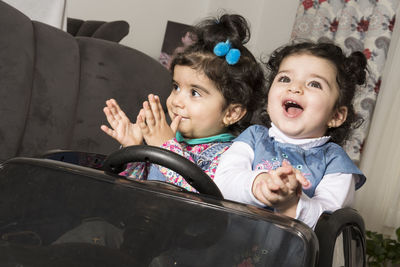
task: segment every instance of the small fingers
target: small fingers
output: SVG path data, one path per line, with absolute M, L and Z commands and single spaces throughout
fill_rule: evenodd
M 280 189 L 280 185 L 278 182 L 278 184 L 274 182 L 274 178 L 272 178 L 274 174 L 273 171 L 269 171 L 270 177 L 268 177 L 265 181 L 266 184 L 269 189 L 269 190 L 276 191 Z
M 269 193 L 267 187 L 266 189 L 267 185 L 263 183 L 258 183 L 254 185 L 253 193 L 256 198 L 257 199 L 264 204 L 268 206 L 272 206 L 272 203 L 268 200 L 266 196 L 270 194 Z
M 304 177 L 304 175 L 299 171 L 301 170 L 296 170 L 296 180 L 301 184 L 304 189 L 309 189 L 312 185 L 310 181 Z
M 287 180 L 286 178 L 287 176 L 286 171 L 282 170 L 282 168 L 278 168 L 277 170 L 269 172 L 270 176 L 271 177 L 267 180 L 269 188 L 274 191 L 280 190 L 283 192 L 281 193 L 287 194 L 288 190 L 287 186 L 286 185 Z
M 254 186 L 252 190 L 253 193 L 256 198 L 263 203 L 272 207 L 278 206 L 280 202 L 285 201 L 285 196 L 279 186 L 274 183 L 274 177 L 273 179 L 274 174 L 271 176 L 271 171 L 267 173 L 260 173 L 256 178 L 254 182 Z
M 269 204 L 270 202 L 270 206 L 274 206 L 275 203 L 279 200 L 280 196 L 280 191 L 278 190 L 279 188 L 279 186 L 277 190 L 272 190 L 271 187 L 272 186 L 274 185 L 269 182 L 266 183 L 261 189 L 263 195 L 267 201 Z
M 148 126 L 145 121 L 145 110 L 143 109 L 141 109 L 137 117 L 137 118 L 136 122 L 140 129 L 143 135 L 145 135 L 149 134 L 150 130 L 149 130 Z
M 103 111 L 107 118 L 112 116 L 112 114 L 109 107 L 105 107 L 104 106 Z
M 160 117 L 163 121 L 164 120 L 166 119 L 164 110 L 161 103 L 159 96 L 155 95 L 155 98 L 157 102 L 158 109 L 160 112 Z
M 311 183 L 309 180 L 304 177 L 300 170 L 294 168 L 293 167 L 294 173 L 296 176 L 297 181 L 301 184 L 304 189 L 306 189 L 310 188 L 312 184 Z M 291 167 L 290 163 L 287 161 L 283 161 L 282 163 L 282 167 Z
M 148 101 L 144 101 L 146 102 L 143 102 L 143 106 L 145 121 L 147 125 L 147 126 L 151 127 L 155 126 L 155 119 L 153 113 L 153 112 L 150 105 Z
M 103 131 L 108 134 L 112 131 L 110 128 L 105 125 L 101 125 L 100 127 L 102 131 Z
M 106 115 L 106 116 L 110 116 L 112 119 L 117 120 L 129 120 L 123 111 L 120 107 L 115 99 L 110 99 L 106 101 L 106 106 L 103 110 Z
M 159 105 L 159 100 L 158 96 L 156 96 L 152 94 L 151 93 L 148 97 L 149 102 L 152 113 L 155 120 L 158 121 L 161 119 L 161 115 L 162 107 L 160 110 Z
M 105 125 L 101 125 L 100 127 L 102 131 L 109 135 L 110 136 L 114 138 L 116 138 L 116 132 L 110 128 Z
M 176 116 L 172 122 L 171 123 L 170 127 L 174 133 L 175 134 L 178 128 L 180 121 L 182 117 L 180 116 Z
M 106 102 L 110 112 L 116 119 L 118 114 L 118 113 L 120 109 L 119 105 L 117 103 L 114 99 L 111 99 Z
M 118 121 L 112 113 L 110 109 L 111 108 L 105 107 L 104 106 L 103 111 L 106 116 L 106 118 L 108 122 L 112 128 L 116 128 L 117 124 L 118 126 Z
M 294 171 L 293 167 L 289 164 L 289 166 L 285 161 L 281 163 L 283 165 L 275 170 L 277 176 L 282 177 L 284 177 L 291 174 L 294 175 Z
M 301 189 L 301 187 L 298 181 L 297 180 L 295 175 L 290 175 L 287 180 L 285 184 L 288 189 L 288 191 L 292 193 L 293 192 L 298 191 L 296 190 L 300 187 Z
M 291 166 L 290 162 L 286 160 L 283 160 L 282 163 L 282 167 L 286 167 Z

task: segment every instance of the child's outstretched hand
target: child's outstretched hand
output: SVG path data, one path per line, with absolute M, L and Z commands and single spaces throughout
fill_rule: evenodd
M 275 170 L 259 174 L 254 181 L 252 189 L 253 194 L 258 200 L 267 205 L 275 208 L 280 212 L 289 216 L 294 217 L 296 213 L 297 204 L 302 191 L 302 187 L 307 188 L 310 186 L 310 182 L 303 176 L 299 170 L 295 169 L 287 162 L 283 162 L 282 167 L 280 167 Z
M 101 125 L 101 129 L 107 134 L 116 140 L 124 147 L 132 145 L 139 145 L 143 143 L 143 136 L 140 129 L 138 125 L 131 123 L 129 119 L 122 110 L 119 106 L 115 99 L 110 99 L 106 101 L 106 106 L 103 110 L 106 116 L 107 120 L 112 128 L 105 125 Z
M 143 108 L 140 112 L 137 118 L 137 123 L 139 126 L 143 135 L 144 139 L 148 145 L 160 146 L 170 139 L 174 138 L 180 121 L 181 117 L 177 117 L 172 121 L 171 125 L 168 125 L 159 97 L 155 95 L 151 94 L 148 97 L 148 101 L 143 102 Z

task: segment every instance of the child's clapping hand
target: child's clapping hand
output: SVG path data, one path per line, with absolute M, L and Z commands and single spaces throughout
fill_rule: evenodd
M 134 145 L 139 145 L 143 143 L 143 136 L 139 127 L 137 124 L 133 124 L 121 109 L 116 100 L 114 99 L 110 99 L 106 101 L 106 106 L 103 110 L 106 116 L 107 120 L 111 127 L 111 128 L 105 125 L 101 125 L 101 129 L 107 134 L 116 140 L 124 147 Z
M 171 125 L 168 125 L 159 97 L 155 95 L 151 94 L 148 97 L 148 101 L 143 102 L 143 108 L 141 109 L 137 118 L 137 123 L 145 140 L 148 145 L 160 146 L 170 139 L 174 138 L 181 118 L 182 117 L 178 116 L 172 121 Z
M 288 162 L 284 161 L 280 167 L 267 173 L 262 173 L 257 176 L 253 183 L 252 190 L 254 196 L 261 202 L 276 209 L 281 213 L 291 216 L 295 215 L 297 204 L 302 191 L 302 187 L 307 188 L 311 186 L 310 182 L 302 175 L 300 171 L 292 167 Z

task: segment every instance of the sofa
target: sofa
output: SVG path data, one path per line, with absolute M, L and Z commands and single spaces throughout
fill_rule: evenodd
M 84 20 L 75 18 L 67 17 L 67 32 L 74 36 L 83 36 L 97 38 L 116 42 L 120 42 L 129 32 L 129 25 L 126 21 L 122 20 L 112 21 L 110 22 L 94 20 Z
M 86 151 L 106 155 L 119 148 L 119 144 L 100 130 L 100 125 L 107 123 L 103 111 L 106 99 L 115 98 L 130 118 L 134 120 L 149 92 L 159 95 L 162 100 L 166 99 L 171 89 L 171 73 L 154 59 L 138 50 L 110 41 L 97 38 L 73 36 L 69 33 L 37 21 L 33 21 L 16 9 L 0 0 L 0 112 L 1 116 L 0 127 L 0 162 L 15 156 L 37 156 L 54 149 Z

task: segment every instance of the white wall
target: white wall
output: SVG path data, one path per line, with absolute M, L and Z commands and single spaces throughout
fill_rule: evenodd
M 65 8 L 67 0 L 2 0 L 17 9 L 33 20 L 39 21 L 57 28 L 61 29 L 66 30 L 66 15 L 65 17 L 66 8 Z
M 193 24 L 208 16 L 214 16 L 221 10 L 226 10 L 227 12 L 240 14 L 247 18 L 251 25 L 252 37 L 247 47 L 258 57 L 261 54 L 270 52 L 277 47 L 287 42 L 290 35 L 299 1 L 287 0 L 253 0 L 247 1 L 237 0 L 135 0 L 68 0 L 67 9 L 67 16 L 73 18 L 110 21 L 115 20 L 126 20 L 130 25 L 130 33 L 120 43 L 137 49 L 155 58 L 159 56 L 164 36 L 167 20 L 188 24 Z

